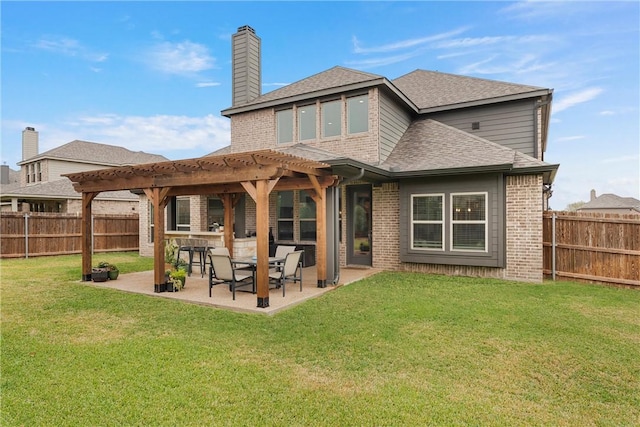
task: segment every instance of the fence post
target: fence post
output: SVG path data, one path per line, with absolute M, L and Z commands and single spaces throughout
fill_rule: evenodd
M 552 214 L 552 280 L 555 281 L 556 279 L 556 214 L 555 210 Z
M 24 216 L 24 220 L 25 220 L 24 224 L 25 234 L 25 258 L 28 258 L 28 251 L 29 253 L 28 244 L 28 239 L 29 241 L 28 234 L 28 217 L 29 217 L 28 213 L 25 213 Z

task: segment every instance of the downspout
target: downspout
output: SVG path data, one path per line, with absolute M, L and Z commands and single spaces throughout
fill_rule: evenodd
M 334 261 L 334 271 L 333 285 L 337 285 L 340 277 L 340 265 L 339 248 L 340 244 L 339 239 L 340 227 L 339 214 L 340 216 L 339 207 L 339 198 L 340 186 L 345 185 L 349 183 L 362 178 L 365 172 L 364 168 L 360 168 L 359 174 L 339 181 L 336 186 L 336 191 L 334 193 L 334 213 L 333 217 L 334 225 L 334 236 L 333 243 Z

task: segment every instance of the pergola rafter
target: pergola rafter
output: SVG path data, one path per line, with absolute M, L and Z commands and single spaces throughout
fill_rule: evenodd
M 337 184 L 337 177 L 330 174 L 328 164 L 267 149 L 248 152 L 206 156 L 199 158 L 117 167 L 99 170 L 66 174 L 77 191 L 83 193 L 83 280 L 91 280 L 91 202 L 101 191 L 132 190 L 142 190 L 154 205 L 154 285 L 159 285 L 164 279 L 164 210 L 170 197 L 185 195 L 217 195 L 222 199 L 225 212 L 225 224 L 232 224 L 232 213 L 241 193 L 248 193 L 256 203 L 256 237 L 258 267 L 256 273 L 258 307 L 267 307 L 269 303 L 268 270 L 269 195 L 272 191 L 299 190 L 311 190 L 312 197 L 316 201 L 317 271 L 318 286 L 326 286 L 326 188 Z M 229 226 L 225 228 L 225 244 L 232 254 L 233 248 L 233 227 Z

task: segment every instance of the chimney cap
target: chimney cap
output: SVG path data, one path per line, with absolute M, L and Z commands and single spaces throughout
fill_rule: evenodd
M 243 25 L 245 26 L 238 27 L 238 32 L 245 31 L 249 31 L 255 34 L 255 30 L 251 27 L 247 25 Z
M 35 128 L 33 127 L 26 127 L 25 130 L 30 131 L 35 131 Z

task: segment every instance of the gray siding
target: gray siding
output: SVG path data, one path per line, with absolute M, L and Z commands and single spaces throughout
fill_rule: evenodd
M 432 114 L 429 117 L 451 126 L 521 152 L 536 158 L 536 150 L 535 103 L 532 99 L 514 102 L 490 105 L 459 110 Z M 472 122 L 479 122 L 480 130 L 472 130 Z
M 410 125 L 411 119 L 410 114 L 395 103 L 381 91 L 379 99 L 379 154 L 380 162 L 384 162 L 395 147 L 395 145 Z
M 400 227 L 400 258 L 402 262 L 493 267 L 505 267 L 505 185 L 502 175 L 471 175 L 460 177 L 443 177 L 410 181 L 399 181 L 400 199 L 399 221 Z M 450 194 L 461 192 L 488 192 L 488 221 L 487 252 L 481 253 L 450 251 L 450 223 L 451 217 Z M 445 251 L 410 250 L 410 206 L 412 194 L 431 194 L 434 193 L 445 193 Z

